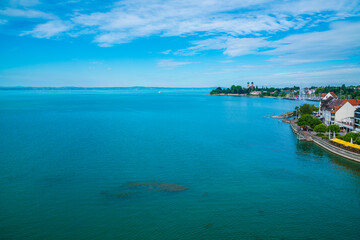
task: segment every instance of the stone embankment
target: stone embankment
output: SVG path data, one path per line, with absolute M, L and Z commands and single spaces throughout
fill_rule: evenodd
M 339 146 L 337 146 L 333 143 L 326 139 L 324 139 L 314 135 L 314 134 L 303 130 L 292 121 L 291 120 L 290 124 L 293 131 L 297 136 L 297 139 L 301 141 L 311 141 L 318 145 L 319 146 L 337 155 L 351 160 L 360 163 L 360 154 L 357 153 L 346 149 Z

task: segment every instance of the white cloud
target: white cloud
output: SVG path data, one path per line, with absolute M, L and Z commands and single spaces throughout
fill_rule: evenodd
M 171 54 L 172 50 L 168 50 L 161 52 L 161 54 L 167 55 Z
M 312 71 L 289 72 L 279 73 L 273 74 L 274 77 L 279 77 L 294 78 L 304 80 L 311 78 L 313 80 L 319 78 L 329 78 L 329 77 L 333 78 L 334 76 L 343 77 L 348 74 L 352 74 L 356 73 L 356 74 L 360 73 L 360 67 L 350 67 L 348 68 L 339 68 L 322 70 Z
M 220 37 L 192 42 L 193 46 L 186 49 L 179 50 L 176 54 L 183 55 L 192 55 L 207 50 L 222 50 L 224 55 L 232 57 L 241 56 L 250 54 L 265 55 L 271 56 L 270 61 L 278 62 L 282 62 L 286 64 L 300 64 L 304 63 L 325 61 L 332 60 L 342 60 L 354 55 L 359 54 L 360 42 L 360 22 L 337 22 L 332 24 L 330 30 L 319 32 L 314 32 L 299 34 L 294 34 L 279 40 L 273 41 L 263 38 L 248 38 Z
M 331 29 L 327 31 L 292 35 L 277 41 L 272 42 L 270 45 L 276 48 L 263 53 L 278 57 L 272 58 L 272 61 L 281 61 L 290 64 L 294 64 L 312 62 L 332 60 L 340 60 L 345 59 L 353 55 L 359 54 L 359 50 L 355 50 L 360 47 L 360 22 L 348 23 L 350 22 L 336 22 L 331 25 Z
M 4 19 L 0 19 L 0 24 L 6 24 L 7 22 L 8 21 Z
M 273 5 L 272 10 L 276 12 L 289 13 L 293 15 L 308 14 L 318 13 L 323 12 L 334 11 L 338 13 L 347 13 L 351 14 L 359 11 L 359 2 L 351 0 L 300 0 L 298 1 L 279 1 Z
M 359 14 L 358 3 L 350 0 L 319 0 L 315 1 L 305 0 L 292 1 L 284 0 L 279 1 L 263 0 L 230 0 L 226 1 L 218 0 L 146 0 L 126 0 L 117 3 L 109 12 L 96 12 L 88 14 L 79 14 L 72 19 L 77 24 L 83 27 L 90 27 L 97 30 L 95 41 L 102 46 L 110 46 L 128 42 L 136 38 L 154 35 L 167 36 L 180 36 L 203 33 L 210 35 L 215 34 L 225 34 L 237 37 L 251 34 L 260 35 L 301 28 L 308 24 L 315 26 L 320 22 L 341 19 L 345 17 Z
M 66 22 L 58 20 L 53 20 L 55 21 L 50 21 L 46 23 L 37 25 L 33 30 L 22 33 L 21 36 L 26 35 L 32 35 L 33 37 L 40 38 L 50 38 L 63 32 L 70 30 L 72 27 L 72 25 Z
M 33 18 L 52 19 L 56 19 L 55 15 L 47 13 L 40 11 L 29 9 L 25 9 L 9 8 L 5 8 L 7 9 L 0 10 L 0 15 L 11 17 Z
M 158 60 L 157 66 L 161 68 L 171 69 L 181 66 L 190 64 L 193 62 L 187 62 L 175 61 L 171 59 L 164 59 L 159 61 Z
M 117 44 L 127 43 L 139 38 L 154 36 L 168 37 L 177 36 L 200 36 L 202 40 L 192 41 L 190 47 L 176 51 L 172 49 L 161 52 L 165 54 L 192 55 L 206 50 L 221 50 L 226 55 L 233 57 L 254 54 L 270 55 L 273 61 L 279 61 L 291 64 L 330 60 L 343 59 L 351 55 L 353 50 L 359 46 L 359 23 L 338 23 L 331 25 L 330 31 L 314 32 L 292 35 L 279 40 L 270 40 L 279 32 L 287 32 L 292 29 L 301 32 L 310 30 L 322 23 L 335 21 L 352 16 L 359 16 L 360 10 L 360 1 L 345 0 L 240 0 L 123 0 L 106 7 L 107 10 L 91 12 L 91 9 L 77 10 L 62 16 L 63 21 L 55 15 L 34 9 L 32 6 L 42 7 L 38 0 L 11 0 L 8 8 L 0 10 L 0 15 L 10 17 L 50 19 L 51 21 L 37 25 L 32 31 L 25 32 L 21 35 L 29 34 L 38 38 L 49 38 L 72 29 L 67 35 L 74 37 L 85 34 L 93 34 L 95 43 L 102 47 L 110 47 Z
M 262 31 L 271 32 L 283 31 L 303 25 L 306 20 L 299 18 L 288 20 L 286 15 L 273 16 L 268 13 L 249 11 L 251 12 L 242 13 L 236 10 L 243 9 L 263 3 L 269 2 L 269 0 L 246 1 L 242 0 L 219 1 L 213 0 L 208 0 L 196 1 L 190 0 L 176 1 L 151 0 L 145 2 L 141 0 L 127 0 L 118 3 L 110 12 L 99 12 L 88 14 L 80 14 L 71 19 L 77 24 L 98 29 L 98 35 L 94 41 L 105 47 L 130 41 L 135 38 L 150 36 L 155 34 L 163 36 L 179 36 L 203 32 L 210 34 L 226 33 L 235 36 L 249 34 L 254 34 Z
M 259 49 L 266 46 L 270 43 L 263 38 L 245 38 L 223 37 L 219 37 L 215 38 L 198 41 L 191 42 L 195 45 L 183 50 L 179 50 L 176 54 L 183 55 L 191 55 L 196 54 L 201 51 L 208 50 L 223 50 L 224 54 L 232 57 L 245 55 L 252 54 L 257 54 Z
M 353 67 L 344 67 L 324 69 L 306 71 L 286 72 L 282 72 L 268 75 L 258 76 L 257 77 L 265 80 L 274 84 L 283 84 L 285 81 L 289 84 L 296 84 L 301 83 L 304 85 L 312 85 L 337 84 L 341 83 L 354 84 L 358 84 L 358 82 L 360 71 L 360 67 L 355 66 Z

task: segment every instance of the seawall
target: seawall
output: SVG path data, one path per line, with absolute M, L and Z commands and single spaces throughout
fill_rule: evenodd
M 314 143 L 332 153 L 350 160 L 360 163 L 360 154 L 352 152 L 336 146 L 328 141 L 309 133 L 305 131 L 302 131 L 300 127 L 298 126 L 293 122 L 290 123 L 291 127 L 293 131 L 297 136 L 297 139 L 301 141 L 302 140 L 310 141 L 314 142 Z

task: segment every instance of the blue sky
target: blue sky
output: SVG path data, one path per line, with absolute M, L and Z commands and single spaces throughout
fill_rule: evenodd
M 0 4 L 0 86 L 55 86 L 123 87 L 132 86 L 204 87 L 244 85 L 250 80 L 259 86 L 285 86 L 298 85 L 303 86 L 337 84 L 360 84 L 360 1 L 350 0 L 211 0 L 127 0 L 123 1 L 37 0 L 2 0 Z

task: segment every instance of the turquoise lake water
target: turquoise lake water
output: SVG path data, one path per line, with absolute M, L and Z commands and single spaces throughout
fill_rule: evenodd
M 85 239 L 320 239 L 360 239 L 360 166 L 323 150 L 312 143 L 298 142 L 289 125 L 266 117 L 291 110 L 301 102 L 275 99 L 216 96 L 206 96 L 208 90 L 164 90 L 159 95 L 158 90 L 102 91 L 0 91 L 0 239 L 53 239 Z M 160 183 L 171 188 L 160 188 Z

